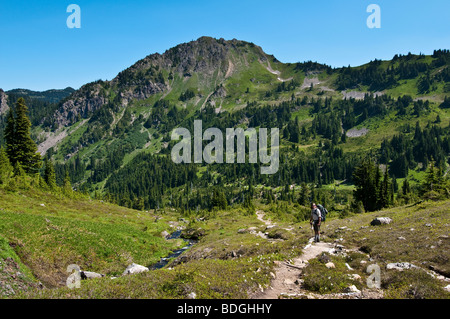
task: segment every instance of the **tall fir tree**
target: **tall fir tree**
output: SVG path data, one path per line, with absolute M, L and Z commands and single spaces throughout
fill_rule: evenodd
M 19 98 L 16 103 L 15 111 L 10 110 L 7 117 L 7 123 L 4 132 L 8 156 L 11 163 L 14 167 L 18 163 L 23 168 L 26 173 L 31 174 L 37 173 L 41 165 L 41 158 L 39 153 L 37 153 L 37 144 L 32 140 L 30 131 L 31 127 L 31 123 L 28 117 L 28 109 L 23 98 Z
M 439 199 L 450 198 L 450 178 L 446 175 L 444 173 L 441 167 L 436 167 L 435 161 L 431 161 L 431 162 L 426 172 L 425 178 L 421 184 L 419 190 L 421 196 L 426 199 Z
M 378 197 L 377 202 L 377 208 L 380 209 L 387 207 L 391 204 L 392 194 L 392 186 L 388 172 L 388 168 L 386 167 L 383 180 L 379 187 Z
M 402 193 L 403 195 L 407 195 L 407 194 L 411 193 L 411 188 L 409 183 L 407 179 L 404 179 L 402 186 Z
M 379 174 L 379 171 L 377 171 L 375 166 L 371 159 L 367 157 L 355 169 L 353 176 L 354 183 L 356 187 L 354 193 L 354 197 L 356 202 L 362 202 L 365 210 L 368 211 L 372 211 L 376 210 L 377 206 L 377 194 L 378 196 L 377 187 L 377 174 Z
M 387 207 L 393 203 L 393 187 L 391 179 L 388 172 L 388 168 L 387 166 L 383 178 L 379 166 L 368 157 L 367 157 L 357 166 L 353 174 L 353 178 L 356 188 L 354 192 L 355 204 L 362 201 L 365 211 L 373 211 Z
M 45 168 L 44 175 L 44 179 L 46 183 L 51 190 L 56 190 L 57 185 L 56 184 L 56 179 L 54 167 L 52 162 L 47 158 L 45 158 L 45 163 L 44 161 Z

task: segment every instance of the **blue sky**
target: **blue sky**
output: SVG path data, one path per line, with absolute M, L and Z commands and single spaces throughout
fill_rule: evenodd
M 258 0 L 215 0 L 103 1 L 61 0 L 45 1 L 3 0 L 0 4 L 0 88 L 7 90 L 15 88 L 25 88 L 35 90 L 71 87 L 77 88 L 86 83 L 100 79 L 109 80 L 141 58 L 156 52 L 162 53 L 177 44 L 194 40 L 202 36 L 250 41 L 262 47 L 266 53 L 275 55 L 282 62 L 301 62 L 310 60 L 328 64 L 334 67 L 360 65 L 375 59 L 391 59 L 394 54 L 420 53 L 431 54 L 434 49 L 450 48 L 450 0 L 417 1 L 393 0 L 282 0 L 274 1 Z M 72 3 L 81 6 L 81 29 L 69 29 L 66 24 L 67 16 L 66 7 Z M 369 15 L 366 11 L 367 6 L 373 3 L 381 7 L 381 29 L 369 29 L 365 23 Z

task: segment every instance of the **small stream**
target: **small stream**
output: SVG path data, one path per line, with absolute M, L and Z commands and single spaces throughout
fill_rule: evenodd
M 189 244 L 181 248 L 174 251 L 170 254 L 167 256 L 160 259 L 160 261 L 148 267 L 151 271 L 152 270 L 160 269 L 167 265 L 172 258 L 176 258 L 195 244 L 198 242 L 194 240 L 182 239 Z M 167 240 L 180 238 L 180 237 L 182 230 L 178 230 L 166 237 Z

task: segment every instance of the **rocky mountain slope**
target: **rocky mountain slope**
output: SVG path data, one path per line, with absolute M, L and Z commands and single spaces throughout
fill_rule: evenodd
M 7 103 L 7 96 L 5 92 L 1 89 L 0 90 L 0 114 L 6 114 L 6 113 L 9 108 L 8 104 Z
M 59 126 L 74 124 L 79 116 L 86 118 L 106 104 L 111 103 L 120 107 L 125 107 L 132 101 L 144 100 L 160 93 L 167 95 L 174 89 L 178 90 L 187 82 L 195 82 L 196 88 L 200 91 L 202 96 L 210 96 L 214 93 L 223 94 L 214 90 L 234 73 L 245 69 L 257 60 L 264 64 L 267 59 L 262 49 L 251 44 L 236 40 L 228 41 L 202 37 L 195 41 L 178 45 L 162 54 L 152 54 L 137 62 L 132 66 L 121 72 L 111 81 L 103 81 L 87 84 L 73 94 L 71 98 L 62 103 L 55 114 L 55 120 Z
M 121 72 L 113 80 L 88 83 L 57 103 L 45 106 L 46 114 L 36 114 L 33 132 L 42 153 L 52 158 L 57 164 L 57 174 L 62 180 L 66 167 L 70 167 L 70 178 L 77 188 L 84 185 L 86 190 L 103 194 L 113 191 L 108 179 L 124 170 L 139 166 L 145 154 L 170 153 L 170 133 L 173 128 L 182 125 L 190 127 L 193 118 L 201 118 L 211 126 L 278 126 L 282 132 L 282 146 L 293 147 L 292 142 L 308 157 L 315 153 L 317 143 L 324 152 L 327 146 L 321 141 L 329 141 L 343 148 L 343 154 L 365 153 L 371 148 L 379 149 L 384 139 L 388 139 L 401 132 L 406 132 L 419 121 L 422 126 L 439 120 L 443 127 L 449 118 L 450 66 L 450 53 L 446 50 L 436 50 L 432 56 L 418 55 L 397 55 L 390 61 L 375 60 L 361 66 L 335 69 L 315 62 L 293 63 L 282 63 L 258 46 L 249 42 L 202 37 L 195 41 L 181 44 L 161 54 L 151 54 Z M 0 90 L 0 112 L 4 115 L 8 100 Z M 346 180 L 351 174 L 337 174 L 335 179 Z M 287 152 L 283 158 L 291 158 L 298 155 Z M 134 189 L 129 197 L 141 196 Z M 324 123 L 334 125 L 331 132 Z M 302 180 L 312 182 L 313 177 Z

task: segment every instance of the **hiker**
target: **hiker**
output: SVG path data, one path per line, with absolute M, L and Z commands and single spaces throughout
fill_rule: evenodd
M 319 242 L 320 240 L 320 227 L 322 218 L 321 213 L 321 211 L 320 211 L 315 203 L 312 203 L 311 208 L 312 209 L 311 211 L 310 224 L 313 226 L 315 234 L 314 240 L 315 242 Z

